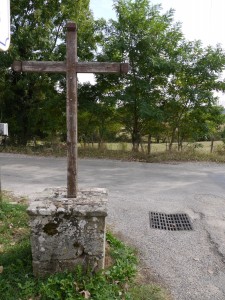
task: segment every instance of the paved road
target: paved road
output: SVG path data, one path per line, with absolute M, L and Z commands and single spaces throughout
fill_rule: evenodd
M 165 283 L 171 291 L 173 298 L 177 300 L 225 300 L 225 165 L 202 163 L 156 164 L 134 163 L 107 160 L 79 160 L 79 187 L 106 187 L 109 191 L 109 212 L 108 223 L 124 236 L 130 242 L 139 249 L 143 261 L 153 274 Z M 65 186 L 66 173 L 66 160 L 62 158 L 46 158 L 12 155 L 0 153 L 0 159 L 2 175 L 2 188 L 12 191 L 17 194 L 31 196 L 47 187 Z M 149 211 L 168 213 L 187 213 L 190 217 L 193 224 L 194 231 L 170 231 L 151 229 L 149 223 Z

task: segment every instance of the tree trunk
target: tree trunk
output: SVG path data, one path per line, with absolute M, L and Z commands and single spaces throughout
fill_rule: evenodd
M 178 151 L 182 151 L 183 145 L 183 140 L 181 135 L 179 133 L 178 136 Z
M 178 145 L 178 151 L 182 151 L 183 145 L 182 140 L 179 140 Z
M 211 136 L 211 142 L 210 153 L 214 152 L 213 151 L 214 141 L 214 136 Z
M 144 149 L 144 147 L 142 139 L 140 140 L 141 152 L 144 153 L 145 152 Z
M 137 100 L 135 98 L 134 105 L 133 118 L 133 122 L 132 139 L 132 143 L 133 147 L 132 151 L 137 152 L 139 151 L 140 139 L 141 135 L 140 137 L 139 123 L 138 110 L 137 104 Z
M 98 149 L 101 150 L 105 149 L 105 146 L 104 141 L 102 137 L 100 137 L 98 141 Z
M 150 155 L 151 151 L 151 142 L 152 144 L 151 138 L 151 134 L 149 134 L 148 137 L 148 148 L 147 152 L 148 150 L 148 155 Z
M 138 152 L 139 150 L 140 141 L 140 137 L 139 133 L 135 130 L 135 127 L 132 135 L 132 144 L 133 146 L 132 151 L 134 152 Z
M 172 149 L 173 141 L 171 137 L 171 141 L 170 139 L 168 150 L 171 151 L 172 151 Z
M 132 151 L 135 152 L 139 152 L 139 144 L 135 142 L 133 144 Z
M 177 136 L 178 142 L 178 151 L 182 151 L 183 145 L 183 140 L 182 133 L 181 135 L 179 128 L 178 130 Z
M 176 127 L 175 130 L 174 128 L 171 136 L 171 139 L 169 143 L 169 151 L 173 150 L 172 149 L 172 147 L 175 137 Z

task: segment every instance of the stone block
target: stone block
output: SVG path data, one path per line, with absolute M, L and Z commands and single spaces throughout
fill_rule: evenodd
M 104 268 L 105 250 L 105 236 L 106 232 L 105 225 L 105 219 L 107 215 L 107 193 L 105 189 L 95 188 L 96 189 L 80 190 L 76 198 L 66 198 L 66 189 L 60 188 L 57 189 L 48 189 L 30 204 L 27 211 L 30 217 L 32 255 L 33 259 L 33 271 L 35 276 L 42 277 L 46 275 L 67 270 L 73 270 L 76 265 L 81 265 L 86 271 L 94 272 L 100 269 Z

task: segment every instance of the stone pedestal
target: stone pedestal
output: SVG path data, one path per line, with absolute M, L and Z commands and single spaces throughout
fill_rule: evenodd
M 66 198 L 66 189 L 48 189 L 37 199 L 31 203 L 27 211 L 30 217 L 31 236 L 31 240 L 33 263 L 33 271 L 35 276 L 44 276 L 48 274 L 59 272 L 66 270 L 73 270 L 76 265 L 81 265 L 86 270 L 90 272 L 94 272 L 100 269 L 104 268 L 105 248 L 105 219 L 107 215 L 107 193 L 105 189 L 97 189 L 82 190 L 78 192 L 77 198 Z

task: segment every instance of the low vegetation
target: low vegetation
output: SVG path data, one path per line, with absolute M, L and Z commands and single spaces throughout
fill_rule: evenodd
M 130 299 L 139 300 L 163 300 L 168 299 L 163 290 L 159 287 L 153 284 L 141 285 L 134 282 L 137 275 L 137 258 L 134 251 L 125 245 L 110 233 L 107 234 L 107 268 L 104 270 L 94 275 L 84 274 L 79 266 L 72 272 L 59 273 L 43 279 L 34 279 L 32 272 L 32 264 L 31 249 L 29 239 L 29 235 L 28 218 L 26 212 L 26 206 L 24 203 L 24 199 L 20 199 L 19 203 L 9 202 L 3 194 L 3 199 L 0 205 L 0 296 L 1 300 L 48 300 L 52 299 L 57 300 L 77 300 L 81 299 L 110 300 L 132 300 Z
M 216 142 L 213 149 L 213 152 L 210 151 L 210 142 L 203 142 L 199 143 L 186 144 L 181 151 L 178 151 L 175 147 L 170 151 L 166 150 L 166 145 L 162 143 L 152 145 L 152 152 L 148 154 L 144 151 L 135 152 L 130 150 L 130 144 L 126 143 L 121 144 L 117 143 L 114 144 L 110 143 L 105 144 L 105 147 L 99 149 L 96 147 L 79 147 L 78 152 L 79 158 L 89 158 L 110 159 L 114 159 L 128 161 L 137 161 L 150 163 L 157 162 L 168 162 L 191 161 L 204 161 L 220 163 L 225 163 L 225 144 L 222 142 Z M 18 147 L 8 146 L 0 149 L 0 152 L 27 154 L 28 155 L 53 156 L 59 156 L 61 157 L 66 156 L 66 148 L 65 144 L 59 144 L 56 146 L 50 146 L 42 145 L 36 146 Z
M 136 161 L 150 163 L 176 162 L 204 161 L 220 163 L 225 163 L 225 146 L 221 145 L 212 153 L 204 151 L 204 147 L 199 149 L 194 147 L 189 147 L 180 152 L 176 150 L 159 152 L 155 151 L 150 154 L 143 152 L 137 152 L 118 150 L 114 150 L 86 148 L 79 149 L 79 158 L 94 158 L 115 159 L 127 161 Z

